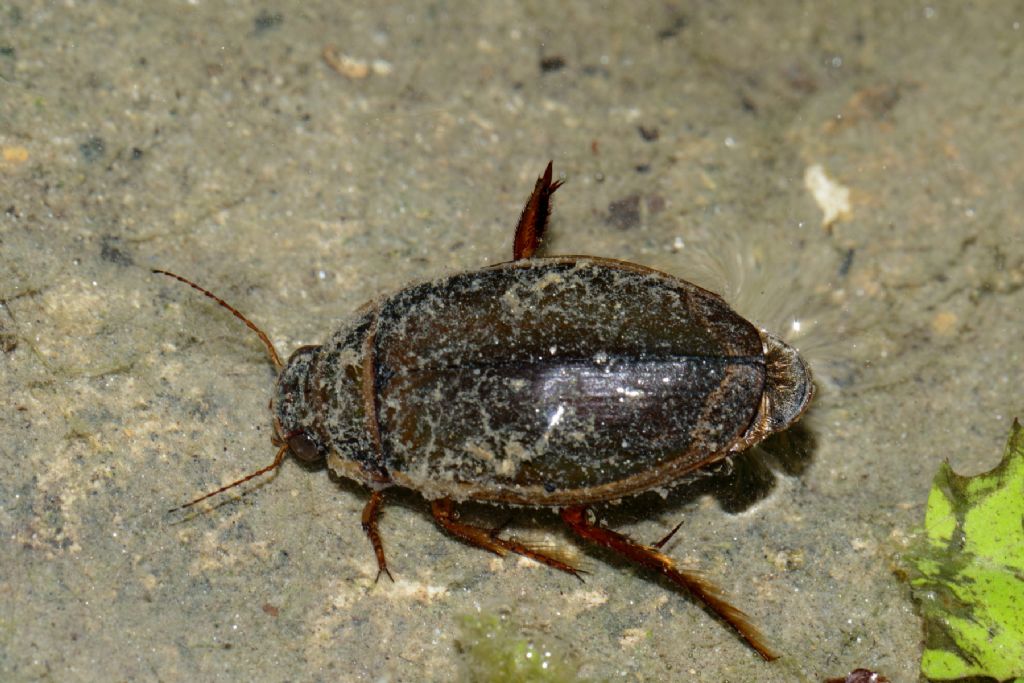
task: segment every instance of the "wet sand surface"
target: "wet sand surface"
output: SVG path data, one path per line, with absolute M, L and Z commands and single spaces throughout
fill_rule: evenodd
M 947 4 L 785 2 L 754 10 L 743 3 L 408 3 L 169 3 L 142 9 L 108 3 L 22 3 L 0 6 L 0 533 L 0 678 L 7 680 L 252 680 L 441 681 L 467 679 L 476 663 L 460 625 L 466 615 L 497 615 L 515 632 L 559 653 L 588 680 L 819 681 L 864 665 L 899 681 L 916 681 L 922 625 L 894 570 L 921 520 L 931 478 L 943 458 L 968 475 L 997 463 L 1012 417 L 1024 415 L 1024 220 L 1024 16 L 1015 2 L 991 3 L 985 13 Z M 597 511 L 608 524 L 648 543 L 686 520 L 665 552 L 717 582 L 786 656 L 768 665 L 693 600 L 606 554 L 577 544 L 549 511 L 512 510 L 508 533 L 570 549 L 589 572 L 584 583 L 526 560 L 495 557 L 447 537 L 415 494 L 394 495 L 380 525 L 396 582 L 374 583 L 376 563 L 358 522 L 367 491 L 289 460 L 276 475 L 187 514 L 166 510 L 270 462 L 272 370 L 257 339 L 222 309 L 149 269 L 172 269 L 209 287 L 252 317 L 283 352 L 322 341 L 364 302 L 414 282 L 509 259 L 514 220 L 546 161 L 568 182 L 558 191 L 547 254 L 585 253 L 639 262 L 721 291 L 740 312 L 799 346 L 816 372 L 820 393 L 800 432 L 666 497 L 648 495 Z M 486 525 L 503 523 L 510 510 L 470 507 L 465 517 Z

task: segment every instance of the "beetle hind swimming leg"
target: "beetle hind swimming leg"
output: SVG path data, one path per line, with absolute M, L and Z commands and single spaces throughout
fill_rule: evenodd
M 560 180 L 552 182 L 553 174 L 553 162 L 549 162 L 545 170 L 537 180 L 534 188 L 524 207 L 515 231 L 513 250 L 513 260 L 530 259 L 537 251 L 544 236 L 551 210 L 551 197 L 558 188 L 564 183 Z
M 543 551 L 537 547 L 514 539 L 507 539 L 497 536 L 500 529 L 488 529 L 459 522 L 452 499 L 438 499 L 431 503 L 432 514 L 439 525 L 452 535 L 470 544 L 490 551 L 500 556 L 504 556 L 510 552 L 524 556 L 553 568 L 570 574 L 581 580 L 581 574 L 586 573 L 553 553 Z
M 640 544 L 624 535 L 603 527 L 589 519 L 587 509 L 583 507 L 570 507 L 562 510 L 561 515 L 566 524 L 579 536 L 611 550 L 636 563 L 661 574 L 678 586 L 688 591 L 727 623 L 755 650 L 767 661 L 777 659 L 779 655 L 768 646 L 763 635 L 751 624 L 746 614 L 726 601 L 720 590 L 698 574 L 682 570 L 668 557 L 654 547 Z

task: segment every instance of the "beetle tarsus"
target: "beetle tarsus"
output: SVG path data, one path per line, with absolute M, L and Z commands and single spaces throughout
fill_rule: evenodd
M 549 161 L 544 173 L 539 177 L 531 194 L 524 207 L 516 228 L 513 249 L 513 260 L 530 259 L 537 251 L 542 240 L 548 223 L 551 209 L 551 197 L 558 188 L 563 184 L 561 180 L 552 182 L 553 172 L 553 162 Z
M 431 507 L 432 514 L 439 525 L 451 534 L 471 544 L 502 556 L 510 552 L 518 554 L 572 575 L 581 580 L 583 571 L 549 553 L 545 553 L 517 540 L 497 537 L 492 530 L 458 522 L 453 500 L 449 499 L 440 499 L 432 502 Z
M 370 498 L 364 508 L 361 521 L 363 530 L 371 542 L 376 558 L 378 566 L 378 571 L 375 578 L 374 583 L 378 582 L 382 574 L 386 574 L 393 583 L 394 579 L 388 568 L 381 538 L 378 527 L 378 519 L 384 496 L 383 491 L 376 490 L 371 493 Z
M 609 549 L 630 560 L 659 573 L 686 590 L 732 627 L 743 639 L 767 661 L 777 659 L 779 655 L 768 646 L 762 635 L 749 621 L 747 615 L 727 602 L 719 589 L 697 574 L 679 569 L 670 558 L 653 547 L 640 544 L 625 536 L 589 520 L 586 507 L 575 506 L 563 509 L 561 515 L 566 524 L 579 536 Z

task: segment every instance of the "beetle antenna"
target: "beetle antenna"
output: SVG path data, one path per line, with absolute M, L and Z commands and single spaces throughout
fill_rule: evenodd
M 153 268 L 152 273 L 162 274 L 177 280 L 193 288 L 228 310 L 236 317 L 257 334 L 267 349 L 271 362 L 278 371 L 283 370 L 283 364 L 274 346 L 267 335 L 251 321 L 233 306 L 211 292 L 188 279 L 169 271 Z
M 192 506 L 202 501 L 235 487 L 257 477 L 272 471 L 280 466 L 288 449 L 288 445 L 283 445 L 278 451 L 272 463 L 240 479 L 194 499 L 184 504 L 168 510 L 169 514 Z

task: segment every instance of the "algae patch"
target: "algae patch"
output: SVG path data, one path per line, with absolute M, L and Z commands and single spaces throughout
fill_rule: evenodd
M 466 614 L 459 618 L 458 648 L 462 656 L 465 679 L 474 683 L 585 683 L 586 679 L 579 677 L 577 659 L 553 636 L 538 633 L 532 634 L 510 622 L 507 616 L 486 613 Z

